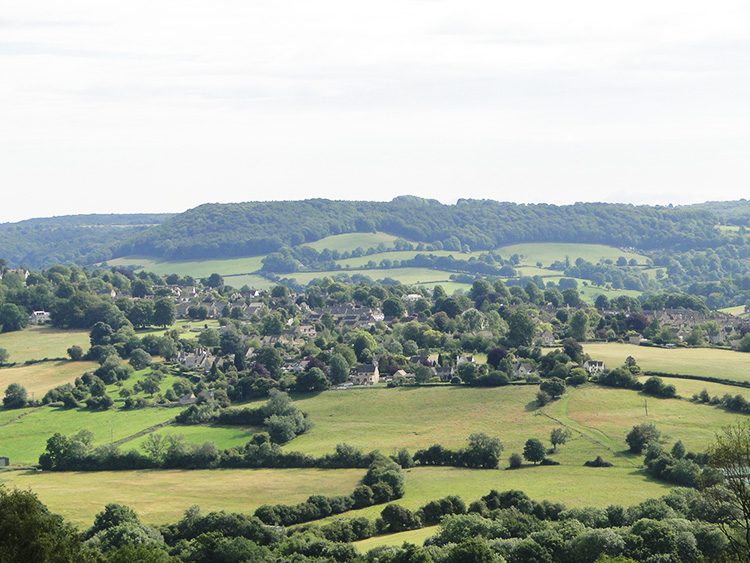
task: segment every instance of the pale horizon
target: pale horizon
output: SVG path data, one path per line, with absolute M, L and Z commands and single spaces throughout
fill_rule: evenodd
M 84 0 L 63 3 L 44 0 L 5 6 L 0 17 L 0 180 L 3 190 L 0 223 L 30 218 L 93 213 L 178 213 L 206 202 L 323 199 L 387 201 L 405 193 L 450 203 L 460 198 L 559 204 L 594 201 L 660 205 L 736 200 L 746 196 L 750 183 L 750 111 L 746 101 L 750 95 L 750 5 L 741 1 L 633 2 L 623 6 L 580 0 L 562 4 L 548 0 L 512 5 L 481 0 L 407 0 L 362 4 L 337 0 L 274 2 L 147 2 L 139 0 L 120 5 Z

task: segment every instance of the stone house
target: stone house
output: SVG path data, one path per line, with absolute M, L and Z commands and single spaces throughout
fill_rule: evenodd
M 597 361 L 589 360 L 584 363 L 583 367 L 589 375 L 593 375 L 601 373 L 605 371 L 606 367 L 603 361 Z
M 377 365 L 371 364 L 362 364 L 351 368 L 350 372 L 349 379 L 354 385 L 373 385 L 379 382 L 379 369 Z

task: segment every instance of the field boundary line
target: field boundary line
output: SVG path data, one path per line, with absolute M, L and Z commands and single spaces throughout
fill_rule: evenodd
M 118 446 L 128 442 L 136 439 L 147 434 L 153 433 L 155 431 L 161 428 L 174 424 L 176 421 L 175 417 L 164 422 L 152 426 L 142 430 L 132 435 L 113 442 L 112 443 Z
M 40 406 L 21 414 L 9 420 L 4 423 L 0 424 L 0 428 L 11 424 L 30 414 L 37 412 L 46 406 Z
M 685 374 L 678 374 L 654 371 L 652 370 L 644 370 L 642 374 L 644 376 L 654 376 L 677 379 L 694 380 L 730 386 L 746 388 L 750 388 L 750 382 L 744 382 L 715 378 L 708 376 L 704 376 Z
M 639 466 L 618 452 L 616 451 L 602 441 L 571 425 L 566 423 L 544 411 L 539 411 L 538 415 L 542 415 L 575 432 L 581 436 L 595 444 L 603 447 L 610 452 L 616 457 L 622 459 L 630 465 L 637 468 Z M 588 427 L 582 426 L 586 428 Z

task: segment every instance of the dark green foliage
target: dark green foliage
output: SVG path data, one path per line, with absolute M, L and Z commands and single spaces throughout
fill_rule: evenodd
M 584 462 L 584 466 L 591 467 L 612 467 L 613 463 L 603 460 L 601 456 L 597 456 L 593 461 L 588 461 Z
M 517 453 L 513 453 L 509 458 L 509 469 L 517 469 L 521 467 L 523 463 L 523 459 L 521 455 Z
M 653 423 L 643 423 L 633 427 L 626 437 L 626 441 L 631 452 L 636 454 L 640 454 L 648 444 L 657 442 L 661 434 L 656 428 Z
M 28 397 L 26 389 L 18 383 L 11 383 L 5 390 L 3 401 L 3 407 L 7 409 L 14 409 L 26 407 L 28 401 Z
M 523 454 L 523 458 L 536 464 L 544 459 L 546 454 L 546 449 L 542 442 L 536 438 L 532 438 L 527 440 L 524 446 Z
M 82 542 L 75 529 L 69 524 L 64 523 L 61 517 L 50 513 L 46 507 L 38 500 L 35 494 L 29 491 L 9 490 L 0 486 L 0 561 L 18 563 L 85 563 L 97 561 L 96 557 Z
M 658 397 L 665 398 L 674 398 L 676 395 L 676 389 L 674 385 L 669 384 L 665 385 L 662 379 L 653 375 L 644 383 L 642 389 L 644 393 Z
M 449 450 L 437 444 L 425 450 L 418 450 L 414 455 L 414 463 L 421 465 L 438 465 L 459 466 L 490 469 L 496 468 L 500 460 L 500 456 L 503 450 L 503 445 L 498 438 L 491 437 L 483 433 L 474 433 L 468 439 L 469 445 L 464 449 L 456 451 Z

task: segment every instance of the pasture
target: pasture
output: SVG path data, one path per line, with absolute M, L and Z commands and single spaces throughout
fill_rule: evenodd
M 576 389 L 548 411 L 564 422 L 568 422 L 575 429 L 590 435 L 615 451 L 624 452 L 628 448 L 625 440 L 626 434 L 633 426 L 646 422 L 653 423 L 662 433 L 662 439 L 667 447 L 681 439 L 688 450 L 697 452 L 703 451 L 714 441 L 716 432 L 722 428 L 744 419 L 744 415 L 733 414 L 723 410 L 678 399 L 658 399 L 633 391 L 606 388 L 592 385 Z M 646 405 L 648 409 L 648 417 L 645 413 Z
M 308 469 L 228 469 L 224 470 L 183 470 L 49 473 L 23 472 L 0 472 L 0 478 L 9 486 L 33 490 L 51 511 L 84 528 L 92 524 L 95 515 L 109 503 L 120 503 L 132 507 L 144 522 L 151 524 L 176 522 L 190 506 L 199 505 L 203 512 L 224 510 L 251 514 L 261 504 L 296 503 L 303 501 L 312 494 L 335 495 L 350 494 L 364 474 L 364 470 L 354 469 L 330 470 Z
M 299 283 L 305 285 L 314 279 L 329 277 L 333 278 L 338 275 L 343 274 L 347 276 L 359 275 L 366 276 L 374 280 L 381 280 L 385 278 L 392 278 L 404 284 L 411 285 L 419 284 L 432 286 L 450 283 L 450 276 L 454 273 L 445 271 L 422 268 L 402 268 L 382 269 L 377 268 L 373 269 L 356 269 L 315 272 L 297 272 L 289 274 L 285 277 L 294 279 Z M 465 286 L 471 288 L 470 283 Z
M 54 361 L 37 363 L 19 367 L 13 367 L 0 369 L 0 390 L 4 390 L 12 383 L 18 383 L 27 389 L 29 399 L 41 399 L 48 390 L 66 383 L 71 383 L 85 372 L 96 369 L 100 364 L 93 362 Z
M 646 258 L 642 255 L 624 251 L 614 247 L 596 244 L 560 243 L 550 242 L 548 243 L 527 243 L 505 246 L 497 249 L 504 259 L 509 259 L 513 254 L 518 254 L 522 264 L 535 265 L 540 261 L 545 268 L 557 260 L 564 261 L 567 256 L 573 264 L 578 257 L 596 264 L 600 259 L 616 260 L 621 256 L 626 258 L 626 260 L 635 259 L 639 265 L 646 265 Z
M 632 356 L 643 370 L 683 375 L 712 377 L 741 382 L 750 382 L 750 354 L 735 351 L 710 348 L 665 348 L 638 346 L 628 344 L 608 343 L 584 343 L 584 351 L 593 359 L 603 361 L 611 369 L 622 365 L 628 356 Z
M 634 505 L 646 500 L 667 494 L 673 486 L 654 480 L 640 470 L 632 467 L 595 468 L 567 465 L 555 466 L 528 466 L 515 470 L 484 470 L 444 467 L 417 467 L 406 470 L 405 495 L 397 503 L 413 511 L 431 500 L 442 498 L 449 494 L 460 496 L 467 504 L 487 494 L 493 489 L 500 491 L 515 489 L 524 491 L 532 499 L 538 501 L 546 500 L 563 503 L 568 507 L 605 507 L 611 504 Z M 374 519 L 381 513 L 383 506 L 374 506 L 349 512 L 343 516 L 352 517 L 363 516 Z
M 299 246 L 307 246 L 313 248 L 319 252 L 325 249 L 336 250 L 340 252 L 353 251 L 359 248 L 366 250 L 372 248 L 377 248 L 381 243 L 387 248 L 393 248 L 395 240 L 399 237 L 380 232 L 374 233 L 350 233 L 330 236 L 313 242 L 305 243 Z
M 127 438 L 143 430 L 171 419 L 180 412 L 180 408 L 147 408 L 136 410 L 122 410 L 117 408 L 101 411 L 94 411 L 86 409 L 65 409 L 53 407 L 44 407 L 36 409 L 22 409 L 2 412 L 12 412 L 16 417 L 24 413 L 23 417 L 13 419 L 1 429 L 2 439 L 1 443 L 2 455 L 9 456 L 12 465 L 37 464 L 40 454 L 45 451 L 47 439 L 57 432 L 67 436 L 82 430 L 90 430 L 94 436 L 93 444 L 96 446 Z
M 642 459 L 626 452 L 625 436 L 632 426 L 645 421 L 654 422 L 662 432 L 667 447 L 680 438 L 690 451 L 703 451 L 721 427 L 738 420 L 738 415 L 677 399 L 663 400 L 648 398 L 649 416 L 645 418 L 643 395 L 633 391 L 586 385 L 568 390 L 564 397 L 539 410 L 534 403 L 536 386 L 510 386 L 495 388 L 434 387 L 335 391 L 295 397 L 297 405 L 310 415 L 315 427 L 286 445 L 284 449 L 319 455 L 332 451 L 337 443 L 348 443 L 365 451 L 377 449 L 388 455 L 406 447 L 410 452 L 438 443 L 453 449 L 462 448 L 471 432 L 483 432 L 500 438 L 504 445 L 500 470 L 479 470 L 445 467 L 417 467 L 406 470 L 406 496 L 397 502 L 413 510 L 433 499 L 456 493 L 469 503 L 492 490 L 520 489 L 536 500 L 546 499 L 572 506 L 631 505 L 666 493 L 671 485 L 652 480 L 639 468 Z M 249 513 L 263 503 L 296 503 L 313 494 L 348 494 L 360 480 L 363 470 L 217 470 L 209 471 L 159 471 L 41 474 L 2 473 L 11 484 L 34 490 L 51 509 L 87 526 L 106 502 L 119 502 L 133 507 L 147 522 L 175 521 L 188 506 L 199 504 L 204 510 L 223 509 Z M 99 412 L 42 408 L 15 420 L 20 411 L 0 412 L 0 422 L 3 426 L 3 452 L 15 463 L 36 461 L 52 431 L 70 434 L 85 428 L 93 431 L 96 445 L 122 439 L 175 416 L 179 409 L 114 410 Z M 504 470 L 509 454 L 522 451 L 526 439 L 538 438 L 548 445 L 550 430 L 564 423 L 574 431 L 571 439 L 550 456 L 562 464 L 558 466 L 529 466 L 513 471 Z M 184 433 L 189 441 L 214 440 L 220 448 L 246 443 L 252 429 L 209 426 L 169 427 L 158 430 L 161 434 Z M 613 468 L 585 468 L 582 463 L 599 455 L 615 464 Z M 347 513 L 375 518 L 382 509 L 381 505 Z M 123 450 L 141 446 L 143 437 L 123 444 Z
M 727 394 L 734 396 L 739 394 L 750 401 L 750 389 L 746 388 L 698 380 L 684 379 L 668 377 L 661 377 L 665 384 L 671 384 L 675 386 L 678 395 L 685 399 L 690 399 L 695 394 L 699 394 L 704 388 L 712 397 L 717 396 L 720 398 Z M 644 382 L 651 376 L 641 376 L 638 381 Z
M 407 260 L 412 259 L 419 254 L 441 257 L 451 256 L 457 260 L 467 260 L 473 256 L 479 256 L 480 252 L 472 252 L 464 254 L 458 251 L 425 251 L 408 250 L 404 251 L 394 251 L 381 253 L 339 260 L 336 263 L 344 268 L 359 268 L 363 267 L 371 261 L 378 265 L 380 264 L 381 260 Z
M 80 346 L 85 352 L 89 347 L 89 332 L 84 330 L 73 330 L 56 328 L 49 325 L 41 325 L 37 326 L 30 326 L 23 330 L 0 334 L 0 348 L 6 349 L 10 355 L 9 362 L 21 363 L 31 360 L 38 360 L 60 358 L 66 358 L 68 348 L 74 345 Z
M 160 260 L 151 258 L 135 256 L 126 256 L 107 261 L 108 266 L 127 266 L 132 267 L 136 270 L 145 270 L 161 276 L 175 273 L 183 277 L 188 275 L 197 278 L 209 277 L 212 273 L 217 273 L 223 276 L 229 275 L 250 274 L 259 270 L 262 266 L 262 260 L 265 256 L 257 256 L 236 258 L 206 259 L 178 261 Z
M 185 440 L 192 443 L 203 443 L 211 440 L 220 449 L 227 449 L 233 447 L 244 446 L 258 429 L 227 426 L 207 425 L 170 425 L 156 430 L 153 434 L 165 436 L 172 434 L 184 436 Z M 141 449 L 148 436 L 148 434 L 123 444 L 123 449 Z

